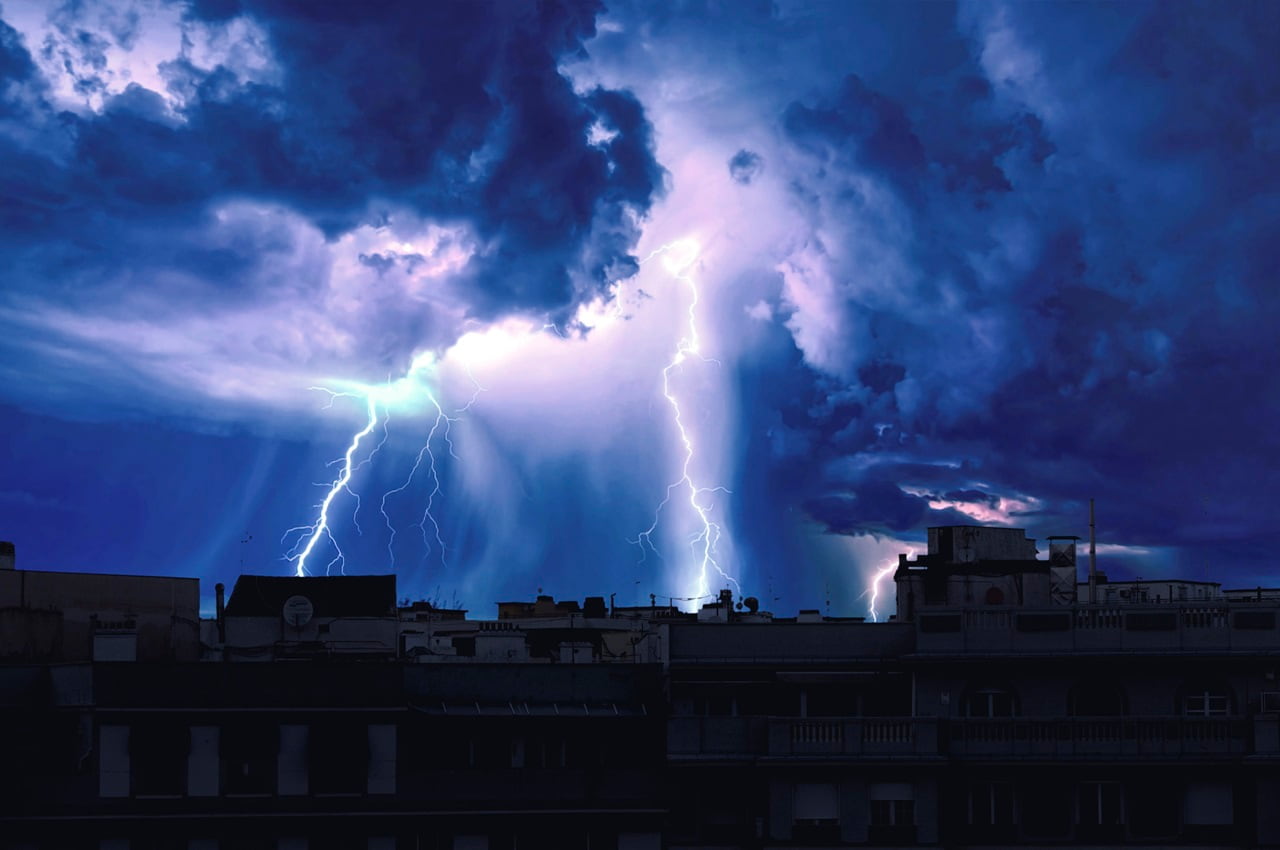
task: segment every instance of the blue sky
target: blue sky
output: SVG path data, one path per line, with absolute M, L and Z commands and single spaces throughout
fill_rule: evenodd
M 1102 568 L 1116 577 L 1182 575 L 1240 585 L 1273 584 L 1268 547 L 1278 493 L 1280 201 L 1280 8 L 1273 4 L 618 2 L 317 4 L 242 0 L 0 3 L 0 530 L 26 567 L 178 574 L 229 582 L 239 573 L 398 572 L 402 592 L 487 610 L 495 599 L 616 593 L 620 602 L 700 596 L 731 585 L 784 612 L 807 606 L 863 615 L 869 577 L 920 542 L 928 525 L 987 522 L 1025 527 L 1033 537 L 1087 533 L 1088 499 L 1097 499 Z

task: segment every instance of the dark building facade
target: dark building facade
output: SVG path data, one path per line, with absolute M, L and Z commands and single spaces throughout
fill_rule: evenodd
M 1225 591 L 1210 582 L 1108 582 L 1096 573 L 1089 604 L 1069 537 L 1054 540 L 1044 561 L 1020 530 L 958 527 L 931 530 L 929 553 L 898 564 L 898 618 L 885 624 L 806 613 L 786 619 L 723 598 L 693 614 L 666 608 L 614 609 L 603 601 L 503 603 L 494 621 L 421 604 L 397 606 L 393 576 L 308 579 L 244 576 L 192 642 L 188 599 L 172 607 L 167 629 L 155 584 L 134 604 L 124 592 L 103 593 L 98 611 L 82 591 L 3 601 L 4 622 L 70 620 L 87 624 L 34 643 L 12 628 L 0 640 L 0 848 L 208 849 L 221 848 L 432 850 L 885 847 L 1280 847 L 1280 598 L 1271 590 Z M 120 650 L 145 609 L 149 637 L 132 656 Z M 94 623 L 110 623 L 108 640 L 94 640 Z

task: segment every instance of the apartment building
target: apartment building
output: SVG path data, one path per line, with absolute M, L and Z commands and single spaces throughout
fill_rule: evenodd
M 307 578 L 242 576 L 214 618 L 191 628 L 190 579 L 176 579 L 167 616 L 156 585 L 124 581 L 96 597 L 83 589 L 118 577 L 73 578 L 63 599 L 45 573 L 25 577 L 43 596 L 2 597 L 0 623 L 61 617 L 67 622 L 151 623 L 133 655 L 77 626 L 52 643 L 9 627 L 0 636 L 0 847 L 213 850 L 217 848 L 455 848 L 459 850 L 880 847 L 1280 847 L 1280 593 L 1262 588 L 1231 590 L 1203 581 L 1111 582 L 1077 562 L 1074 538 L 1054 538 L 1044 554 L 1019 529 L 931 528 L 927 554 L 901 560 L 894 578 L 899 615 L 887 624 L 803 613 L 782 618 L 726 593 L 694 613 L 663 606 L 619 609 L 600 598 L 503 602 L 491 621 L 424 603 L 397 606 L 394 576 Z

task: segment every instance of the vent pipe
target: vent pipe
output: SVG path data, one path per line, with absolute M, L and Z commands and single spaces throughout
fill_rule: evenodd
M 220 643 L 225 643 L 226 639 L 225 634 L 225 587 L 223 583 L 216 583 L 215 588 L 216 621 L 218 637 Z
M 14 570 L 16 567 L 16 556 L 14 543 L 7 541 L 0 541 L 0 570 Z
M 1090 604 L 1096 604 L 1096 580 L 1097 576 L 1096 565 L 1096 536 L 1094 499 L 1090 498 L 1090 507 L 1089 525 L 1090 533 L 1089 558 L 1089 572 L 1088 583 Z

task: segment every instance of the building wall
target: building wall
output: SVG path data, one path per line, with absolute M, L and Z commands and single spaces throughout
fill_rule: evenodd
M 196 579 L 15 570 L 0 572 L 0 657 L 33 657 L 63 661 L 93 660 L 96 633 L 132 634 L 136 660 L 195 660 L 199 658 L 199 585 Z M 110 647 L 118 655 L 119 647 Z

